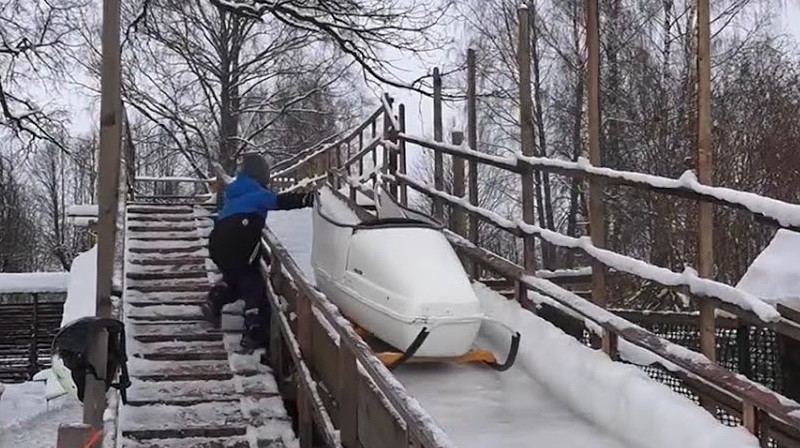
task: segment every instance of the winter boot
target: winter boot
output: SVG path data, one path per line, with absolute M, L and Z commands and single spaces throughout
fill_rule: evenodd
M 217 283 L 212 287 L 207 296 L 205 302 L 201 307 L 204 318 L 212 324 L 214 328 L 220 328 L 221 324 L 221 309 L 227 301 L 227 286 L 223 283 Z
M 253 325 L 246 328 L 241 339 L 239 348 L 235 353 L 244 354 L 252 354 L 255 350 L 267 348 L 266 339 L 262 328 L 257 325 Z

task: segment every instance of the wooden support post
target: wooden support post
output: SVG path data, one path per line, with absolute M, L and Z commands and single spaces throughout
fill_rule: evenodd
M 342 156 L 342 149 L 340 144 L 335 147 L 335 166 L 337 170 L 341 170 L 343 161 Z M 341 176 L 336 176 L 336 188 L 338 191 L 341 187 Z M 350 173 L 343 173 L 345 176 Z
M 88 441 L 91 441 L 92 427 L 87 424 L 74 423 L 72 424 L 62 424 L 59 426 L 57 438 L 57 448 L 85 448 Z M 91 448 L 98 446 L 97 444 L 92 444 Z
M 120 0 L 104 0 L 103 5 L 101 95 L 100 126 L 100 147 L 98 164 L 99 178 L 97 191 L 98 203 L 97 246 L 96 315 L 102 317 L 111 317 L 111 305 L 110 301 L 115 254 L 116 228 L 121 158 L 121 130 L 122 120 L 120 84 L 121 80 L 120 53 Z M 106 405 L 105 384 L 87 371 L 84 401 L 83 422 L 95 429 L 103 430 L 103 415 Z M 101 331 L 89 347 L 88 359 L 97 371 L 99 377 L 104 378 L 106 374 L 108 336 L 106 331 Z M 102 441 L 98 441 L 97 448 L 102 447 Z
M 467 53 L 467 74 L 468 90 L 467 94 L 468 128 L 468 141 L 470 149 L 478 151 L 477 134 L 476 67 L 476 55 L 475 50 L 470 48 Z M 478 188 L 478 162 L 470 159 L 468 173 L 468 186 L 469 200 L 470 204 L 477 206 L 479 201 Z M 469 214 L 468 218 L 469 232 L 469 239 L 474 245 L 479 245 L 479 222 L 476 214 Z M 470 274 L 475 278 L 479 278 L 479 266 L 473 262 L 468 265 Z
M 363 157 L 358 159 L 358 164 L 357 177 L 360 179 L 363 174 L 364 168 Z M 359 154 L 364 147 L 363 130 L 359 132 L 358 143 L 358 147 L 357 151 Z M 357 202 L 357 190 L 351 186 L 349 190 L 350 198 L 353 202 Z
M 38 312 L 39 305 L 38 294 L 32 294 L 33 305 L 32 322 L 29 358 L 29 379 L 32 379 L 35 374 L 39 371 L 38 358 Z
M 465 193 L 465 175 L 464 170 L 465 166 L 465 162 L 463 158 L 454 156 L 452 161 L 453 171 L 453 195 L 459 198 L 463 197 Z M 462 236 L 466 236 L 466 225 L 464 212 L 455 208 L 451 208 L 450 212 L 451 220 L 451 229 L 456 233 Z M 464 140 L 463 132 L 454 131 L 451 136 L 452 145 L 462 145 Z
M 298 428 L 299 447 L 304 448 L 313 448 L 313 421 L 312 398 L 306 388 L 301 378 L 297 383 Z
M 339 426 L 342 444 L 346 448 L 356 448 L 359 446 L 358 439 L 358 409 L 359 375 L 357 367 L 357 361 L 355 355 L 346 344 L 340 340 L 338 350 L 339 372 L 339 391 L 338 395 L 339 407 Z
M 377 158 L 377 146 L 372 149 L 372 163 L 373 161 L 372 169 L 375 170 L 378 165 Z M 371 133 L 373 142 L 377 135 L 377 119 L 372 122 L 371 129 Z M 377 185 L 377 178 L 373 178 L 373 183 L 372 188 L 375 189 Z
M 519 71 L 520 120 L 521 140 L 521 151 L 524 156 L 534 156 L 534 131 L 532 115 L 533 106 L 531 88 L 530 20 L 529 9 L 524 6 L 519 8 L 518 52 L 517 59 Z M 533 170 L 526 166 L 522 170 L 521 176 L 523 221 L 527 224 L 535 225 L 534 204 L 535 200 L 533 180 Z M 523 239 L 523 265 L 527 272 L 532 273 L 536 270 L 535 240 L 534 236 L 526 235 Z
M 697 0 L 698 46 L 697 59 L 698 81 L 698 109 L 697 174 L 699 182 L 706 185 L 712 185 L 713 169 L 711 126 L 711 107 L 710 18 L 709 0 Z M 698 241 L 698 272 L 701 277 L 708 278 L 713 278 L 714 255 L 713 250 L 713 204 L 702 202 L 699 204 Z M 700 297 L 700 346 L 701 352 L 712 361 L 716 361 L 715 324 L 715 311 L 712 301 Z
M 398 171 L 403 174 L 407 173 L 406 145 L 405 140 L 401 141 L 398 139 L 399 150 L 398 159 Z M 405 107 L 403 103 L 398 106 L 398 118 L 400 129 L 398 131 L 404 133 L 406 128 L 405 117 Z M 407 193 L 408 189 L 407 185 L 397 183 L 396 186 L 400 188 L 400 203 L 407 207 L 408 201 Z
M 442 105 L 442 80 L 438 67 L 433 70 L 433 86 L 434 90 L 433 103 L 434 127 L 434 140 L 437 142 L 443 142 Z M 443 154 L 439 151 L 434 150 L 434 186 L 437 191 L 444 191 L 444 183 Z M 440 198 L 436 197 L 433 200 L 433 216 L 444 224 L 444 208 L 443 203 Z
M 602 166 L 600 142 L 600 76 L 599 23 L 598 0 L 587 0 L 587 39 L 588 59 L 587 68 L 588 136 L 589 156 L 592 166 Z M 603 214 L 603 184 L 598 180 L 593 178 L 589 180 L 589 230 L 592 243 L 595 247 L 604 248 L 606 244 L 605 228 Z M 592 261 L 592 298 L 595 304 L 605 307 L 607 303 L 606 278 L 606 267 L 598 261 Z

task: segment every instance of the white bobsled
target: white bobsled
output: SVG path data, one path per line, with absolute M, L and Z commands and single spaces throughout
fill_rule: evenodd
M 470 352 L 485 316 L 461 262 L 438 224 L 431 218 L 400 206 L 387 193 L 379 192 L 377 200 L 378 218 L 354 207 L 345 197 L 324 185 L 319 191 L 314 205 L 312 260 L 317 286 L 349 319 L 384 342 L 399 350 L 404 356 L 394 364 L 399 364 L 412 357 L 429 358 L 460 358 Z M 512 363 L 517 348 L 513 349 L 503 366 L 495 363 L 495 367 L 504 370 Z M 513 345 L 518 347 L 518 334 Z

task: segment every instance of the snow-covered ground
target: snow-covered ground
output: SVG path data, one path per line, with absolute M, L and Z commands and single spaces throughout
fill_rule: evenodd
M 82 421 L 82 406 L 75 396 L 67 392 L 49 369 L 36 375 L 35 379 L 39 380 L 19 384 L 1 385 L 4 390 L 0 396 L 0 448 L 52 448 L 55 444 L 59 425 L 63 423 L 73 423 Z M 61 326 L 81 317 L 95 314 L 96 258 L 96 246 L 90 250 L 81 254 L 74 260 L 69 274 L 64 273 L 62 279 L 55 275 L 40 279 L 39 287 L 59 288 L 67 294 Z
M 606 356 L 579 343 L 547 322 L 478 284 L 476 288 L 485 314 L 520 331 L 523 337 L 515 366 L 503 373 L 476 365 L 404 365 L 395 372 L 397 377 L 459 447 L 501 446 L 505 447 L 558 446 L 604 448 L 629 447 L 645 448 L 690 447 L 757 447 L 758 441 L 744 429 L 726 427 L 693 403 L 651 379 L 634 367 L 609 360 Z M 268 224 L 310 279 L 314 277 L 310 262 L 312 237 L 311 209 L 284 212 L 271 212 Z M 488 323 L 482 329 L 478 343 L 498 351 L 502 360 L 509 343 L 508 332 Z
M 80 422 L 82 418 L 82 408 L 80 402 L 74 396 L 64 396 L 54 399 L 47 403 L 45 399 L 45 382 L 27 382 L 19 384 L 5 385 L 5 390 L 0 398 L 0 448 L 51 448 L 55 446 L 59 424 Z

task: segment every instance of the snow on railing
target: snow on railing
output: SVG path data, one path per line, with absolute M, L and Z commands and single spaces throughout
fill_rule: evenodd
M 31 272 L 29 273 L 0 273 L 0 294 L 12 294 L 23 293 L 27 294 L 48 293 L 67 293 L 69 282 L 69 273 L 65 272 Z
M 189 183 L 212 183 L 216 181 L 216 177 L 208 178 L 185 177 L 177 176 L 165 176 L 161 177 L 149 176 L 136 176 L 134 180 L 137 182 L 143 181 L 144 182 L 166 182 Z
M 677 179 L 647 174 L 593 166 L 587 159 L 581 157 L 575 162 L 545 157 L 524 156 L 517 154 L 506 156 L 498 156 L 481 153 L 464 145 L 453 145 L 401 133 L 397 135 L 401 140 L 450 155 L 464 158 L 520 174 L 523 166 L 573 177 L 595 177 L 614 184 L 650 190 L 665 194 L 719 204 L 747 211 L 756 217 L 782 227 L 800 231 L 800 205 L 778 200 L 753 193 L 701 184 L 691 169 Z
M 682 273 L 673 272 L 668 269 L 652 265 L 643 261 L 594 246 L 588 237 L 576 238 L 534 225 L 524 223 L 521 219 L 512 221 L 486 209 L 471 204 L 466 200 L 434 189 L 433 187 L 416 182 L 408 176 L 399 174 L 382 176 L 390 180 L 400 180 L 416 190 L 431 196 L 435 196 L 448 203 L 462 208 L 482 218 L 489 223 L 520 236 L 527 235 L 536 235 L 556 246 L 580 249 L 608 267 L 669 286 L 686 286 L 695 294 L 717 298 L 722 301 L 753 312 L 764 322 L 778 322 L 782 317 L 775 307 L 745 292 L 723 283 L 699 277 L 695 271 L 688 268 Z
M 313 146 L 307 150 L 302 151 L 295 156 L 287 160 L 282 162 L 275 167 L 276 171 L 272 173 L 271 177 L 285 176 L 301 167 L 316 157 L 321 155 L 351 140 L 357 135 L 377 120 L 384 111 L 383 107 L 379 107 L 366 119 L 356 126 L 342 137 L 332 142 L 328 141 L 323 144 L 319 144 L 319 149 L 314 150 L 318 145 Z

